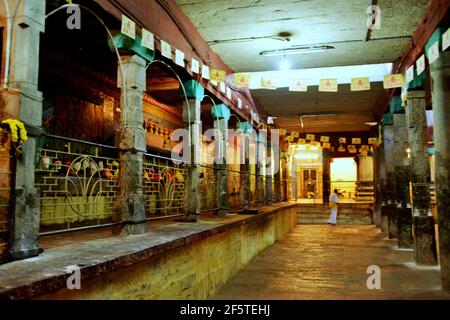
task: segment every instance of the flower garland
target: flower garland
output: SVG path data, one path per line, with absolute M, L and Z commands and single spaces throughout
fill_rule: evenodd
M 24 125 L 21 121 L 13 119 L 7 119 L 1 122 L 2 125 L 8 125 L 10 129 L 11 133 L 12 142 L 17 143 L 21 145 L 28 140 L 27 132 Z

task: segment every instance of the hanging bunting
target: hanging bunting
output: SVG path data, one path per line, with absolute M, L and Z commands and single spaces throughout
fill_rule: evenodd
M 361 151 L 364 152 L 368 152 L 369 148 L 367 145 L 361 145 L 360 149 L 360 153 Z
M 237 100 L 237 105 L 239 109 L 242 109 L 242 102 L 241 98 L 238 97 Z
M 370 90 L 371 88 L 370 81 L 368 77 L 361 77 L 359 78 L 352 78 L 351 87 L 351 91 L 361 91 Z
M 368 138 L 368 143 L 372 145 L 377 144 L 378 138 Z
M 428 60 L 430 64 L 431 64 L 438 59 L 440 54 L 439 53 L 439 41 L 437 41 L 430 47 L 429 47 L 427 52 L 428 56 Z
M 416 69 L 417 75 L 420 75 L 425 69 L 425 56 L 424 54 L 417 60 L 416 65 Z
M 324 143 L 328 143 L 330 139 L 330 137 L 328 136 L 321 136 L 320 138 L 320 142 Z
M 289 135 L 290 136 L 286 136 L 286 141 L 291 142 L 295 141 L 294 140 L 294 138 L 293 137 Z
M 398 88 L 401 88 L 403 85 L 403 76 L 400 74 L 392 74 L 384 77 L 384 83 L 383 81 L 384 89 Z
M 346 150 L 344 146 L 342 145 L 341 144 L 338 148 L 338 152 L 346 152 Z
M 181 51 L 177 49 L 175 49 L 175 63 L 180 66 L 183 67 L 185 67 L 185 63 L 184 60 L 185 56 L 184 52 Z
M 357 149 L 355 145 L 348 145 L 348 151 L 351 153 L 357 153 Z
M 340 137 L 339 139 L 339 143 L 342 144 L 346 144 L 346 138 L 344 137 Z
M 322 146 L 321 145 L 321 143 L 317 141 L 312 141 L 311 140 L 310 145 L 318 147 Z
M 219 84 L 219 88 L 222 93 L 226 94 L 226 86 L 224 82 L 220 82 Z
M 142 38 L 141 45 L 146 48 L 153 51 L 155 50 L 154 45 L 154 37 L 153 33 L 150 32 L 144 28 L 142 28 Z
M 161 52 L 162 56 L 168 58 L 168 59 L 172 59 L 172 52 L 170 44 L 162 40 L 161 41 Z
M 207 79 L 209 80 L 210 78 L 210 70 L 208 66 L 206 65 L 202 65 L 202 78 Z
M 234 83 L 239 86 L 242 87 L 249 87 L 250 81 L 250 74 L 245 74 L 241 73 L 239 74 L 235 74 L 234 79 Z
M 298 141 L 299 144 L 306 144 L 306 140 L 301 138 L 299 138 Z
M 125 15 L 122 15 L 121 33 L 133 39 L 133 41 L 136 37 L 136 23 Z
M 213 80 L 220 82 L 225 82 L 226 73 L 224 70 L 216 69 L 211 69 L 210 72 L 210 79 Z
M 307 82 L 306 80 L 296 80 L 294 81 L 293 81 L 289 88 L 289 91 L 294 92 L 307 92 L 308 87 Z
M 292 131 L 291 133 L 291 137 L 292 136 L 295 138 L 299 138 L 299 132 L 295 131 Z
M 352 144 L 361 144 L 361 138 L 352 138 Z
M 226 96 L 228 100 L 231 100 L 232 98 L 232 91 L 227 85 L 226 90 Z
M 450 27 L 444 34 L 443 32 L 442 39 L 442 51 L 445 51 L 449 46 L 450 48 Z
M 279 135 L 282 136 L 286 136 L 287 132 L 287 130 L 285 129 L 279 129 Z
M 315 135 L 313 134 L 306 134 L 306 140 L 314 141 L 315 139 Z
M 338 90 L 338 86 L 337 79 L 321 79 L 320 82 L 319 88 L 319 92 L 337 92 Z
M 330 149 L 331 148 L 331 144 L 329 143 L 323 143 L 322 146 L 323 149 Z
M 412 65 L 406 70 L 405 79 L 407 84 L 409 84 L 414 78 L 414 65 Z
M 191 72 L 194 73 L 199 74 L 200 70 L 199 63 L 196 59 L 192 58 L 191 61 Z
M 266 89 L 272 90 L 276 90 L 277 88 L 277 86 L 274 80 L 273 79 L 265 78 L 261 78 L 261 85 L 260 83 L 261 88 Z

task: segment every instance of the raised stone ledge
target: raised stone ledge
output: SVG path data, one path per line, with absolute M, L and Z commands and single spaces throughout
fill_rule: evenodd
M 82 281 L 88 280 L 118 269 L 129 267 L 153 257 L 169 251 L 235 228 L 261 220 L 296 206 L 294 203 L 284 203 L 261 208 L 260 213 L 255 215 L 228 215 L 224 217 L 218 217 L 202 219 L 195 223 L 186 223 L 182 222 L 156 227 L 145 234 L 133 236 L 120 236 L 77 243 L 46 250 L 43 254 L 37 257 L 0 265 L 0 299 L 30 299 L 65 288 L 67 279 L 70 275 L 66 273 L 66 268 L 75 265 L 80 267 Z

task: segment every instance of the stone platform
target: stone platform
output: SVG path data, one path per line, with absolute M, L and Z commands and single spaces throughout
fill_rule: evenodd
M 203 299 L 208 298 L 227 282 L 230 277 L 241 269 L 255 256 L 291 231 L 296 226 L 296 204 L 285 203 L 262 208 L 258 215 L 228 215 L 224 217 L 203 218 L 197 223 L 175 222 L 151 228 L 147 233 L 135 236 L 118 236 L 74 243 L 57 247 L 51 247 L 38 257 L 8 263 L 0 266 L 0 299 Z M 71 274 L 66 273 L 66 268 L 74 265 L 79 266 L 81 273 L 81 290 L 68 290 L 66 284 L 68 278 Z
M 340 203 L 338 211 L 338 224 L 373 224 L 373 212 L 374 206 L 372 202 L 362 202 L 360 203 L 355 202 L 351 203 Z M 298 224 L 326 224 L 330 214 L 330 206 L 319 203 L 315 204 L 299 204 L 297 208 L 298 218 Z

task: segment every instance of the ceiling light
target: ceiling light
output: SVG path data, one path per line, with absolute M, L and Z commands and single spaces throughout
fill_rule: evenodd
M 281 61 L 280 66 L 280 70 L 285 71 L 290 69 L 290 62 L 285 58 Z
M 367 122 L 364 124 L 371 126 L 377 126 L 378 124 L 378 122 Z
M 265 56 L 269 56 L 290 55 L 299 54 L 314 53 L 325 52 L 329 50 L 335 49 L 333 46 L 323 45 L 319 46 L 315 46 L 295 47 L 287 48 L 275 50 L 269 50 L 260 52 L 260 55 Z

